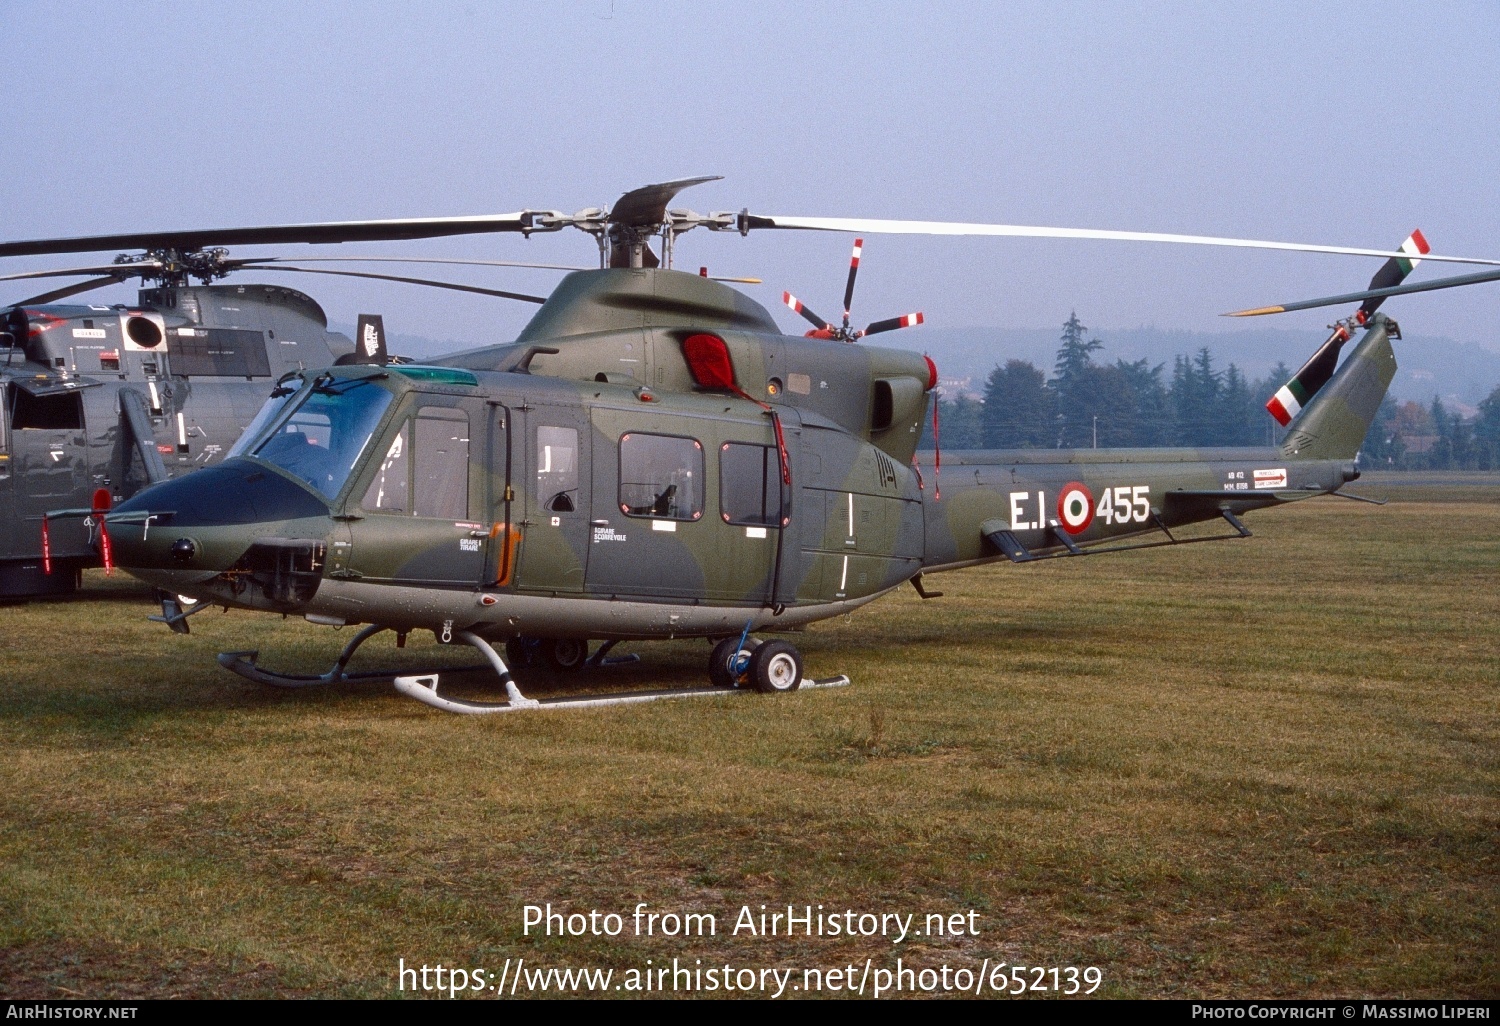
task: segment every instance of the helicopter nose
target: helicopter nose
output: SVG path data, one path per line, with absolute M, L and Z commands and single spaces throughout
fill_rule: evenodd
M 207 580 L 236 566 L 254 543 L 269 535 L 326 535 L 330 510 L 326 502 L 303 486 L 251 461 L 236 459 L 149 487 L 114 508 L 107 519 L 116 561 L 125 570 L 160 587 L 176 589 Z

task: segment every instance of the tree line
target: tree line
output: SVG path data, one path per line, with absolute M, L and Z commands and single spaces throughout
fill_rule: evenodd
M 1151 365 L 1149 360 L 1096 362 L 1093 356 L 1105 347 L 1074 314 L 1064 324 L 1051 378 L 1029 361 L 1011 360 L 995 367 L 986 380 L 983 399 L 938 397 L 941 441 L 944 448 L 1052 448 L 1275 445 L 1285 434 L 1265 410 L 1266 403 L 1295 372 L 1280 361 L 1264 379 L 1251 380 L 1234 364 L 1218 369 L 1207 346 L 1191 356 L 1177 355 L 1168 376 L 1166 364 Z M 1498 387 L 1482 405 L 1479 418 L 1467 422 L 1434 399 L 1430 408 L 1386 398 L 1371 429 L 1363 458 L 1369 463 L 1401 469 L 1500 468 L 1500 391 Z M 924 447 L 933 446 L 930 421 L 924 430 Z
M 1364 465 L 1371 468 L 1418 470 L 1500 470 L 1500 387 L 1496 387 L 1480 405 L 1476 418 L 1466 419 L 1451 411 L 1435 396 L 1428 406 L 1412 401 L 1399 403 L 1392 397 L 1386 397 L 1368 434 L 1361 459 Z

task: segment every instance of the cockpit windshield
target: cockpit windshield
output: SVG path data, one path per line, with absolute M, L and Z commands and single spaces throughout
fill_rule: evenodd
M 331 381 L 323 379 L 295 399 L 272 396 L 245 435 L 249 441 L 241 453 L 275 465 L 312 486 L 326 498 L 333 499 L 343 487 L 394 395 L 369 380 Z M 275 420 L 275 427 L 257 439 L 251 431 L 262 431 Z

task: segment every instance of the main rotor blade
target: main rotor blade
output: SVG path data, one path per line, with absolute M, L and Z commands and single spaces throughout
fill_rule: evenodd
M 1378 257 L 1405 257 L 1404 253 L 1397 251 L 1175 234 L 976 223 L 752 215 L 745 212 L 732 227 L 746 231 L 760 228 L 836 231 L 856 233 L 1018 237 L 1165 243 Z M 1426 254 L 1422 259 L 1444 262 L 1500 266 L 1500 260 Z
M 112 276 L 107 276 L 85 280 L 45 293 L 18 301 L 9 305 L 15 307 L 20 307 L 46 304 L 119 282 L 119 278 Z
M 783 292 L 783 302 L 794 311 L 802 316 L 817 328 L 822 329 L 832 329 L 833 325 L 821 318 L 810 310 L 799 300 L 789 292 Z
M 0 242 L 0 257 L 29 255 L 139 249 L 195 250 L 213 246 L 300 243 L 329 243 L 406 240 L 470 234 L 553 230 L 535 225 L 530 211 L 505 214 L 423 219 L 396 219 L 316 223 L 202 230 L 132 233 L 6 242 Z
M 860 333 L 862 337 L 887 331 L 914 326 L 924 323 L 924 316 L 920 311 L 900 317 L 887 319 L 872 323 Z
M 853 292 L 861 254 L 863 242 L 862 238 L 857 237 L 854 242 L 851 258 L 850 266 L 843 303 L 843 324 L 847 327 L 849 323 Z
M 1227 313 L 1221 316 L 1241 317 L 1256 316 L 1345 304 L 1376 298 L 1384 299 L 1391 296 L 1438 290 L 1500 280 L 1500 269 L 1381 289 L 1369 290 L 1313 300 L 1296 302 Z
M 561 265 L 495 260 L 483 260 L 448 258 L 432 258 L 381 256 L 304 257 L 300 256 L 295 258 L 277 257 L 260 257 L 234 258 L 225 261 L 226 266 L 240 267 L 294 261 L 298 263 L 329 262 L 374 262 L 459 265 L 470 266 L 527 268 L 573 271 L 596 270 L 598 265 Z
M 686 188 L 714 180 L 722 180 L 722 175 L 689 178 L 644 186 L 627 192 L 615 203 L 608 216 L 611 223 L 640 227 L 652 227 L 662 224 L 665 219 L 667 205 L 677 193 Z
M 281 271 L 364 278 L 425 286 L 492 296 L 541 304 L 545 302 L 545 297 L 536 296 L 461 284 L 409 277 L 360 272 L 325 269 L 301 268 L 277 264 L 275 265 L 261 265 L 258 269 L 270 271 Z
M 0 281 L 31 279 L 86 275 L 111 275 L 120 280 L 138 273 L 160 270 L 162 265 L 154 260 L 144 262 L 49 270 L 0 275 Z

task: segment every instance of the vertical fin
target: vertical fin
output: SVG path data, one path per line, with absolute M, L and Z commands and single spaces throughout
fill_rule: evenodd
M 390 361 L 383 324 L 382 315 L 359 314 L 358 319 L 356 337 L 356 362 L 380 365 L 384 365 Z
M 1398 366 L 1389 339 L 1396 326 L 1382 314 L 1375 314 L 1363 337 L 1329 381 L 1291 421 L 1280 451 L 1286 458 L 1307 459 L 1352 459 L 1359 451 Z

